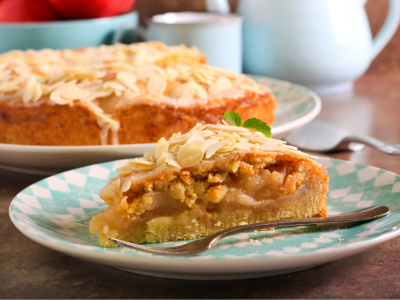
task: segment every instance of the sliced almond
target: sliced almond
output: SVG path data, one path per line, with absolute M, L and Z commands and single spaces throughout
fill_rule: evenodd
M 265 94 L 265 91 L 262 90 L 259 86 L 260 85 L 252 85 L 245 83 L 243 83 L 240 87 L 245 90 L 258 94 Z
M 41 84 L 41 88 L 43 92 L 43 95 L 48 95 L 53 91 L 58 88 L 64 87 L 76 84 L 77 82 L 77 80 L 75 80 L 67 82 L 61 81 L 51 85 L 47 85 Z
M 41 87 L 42 86 L 38 83 L 36 83 L 35 87 L 35 91 L 34 96 L 32 100 L 34 102 L 36 102 L 42 97 L 43 93 Z
M 250 143 L 242 142 L 238 142 L 237 144 L 236 142 L 235 148 L 241 150 L 246 150 L 251 149 L 251 145 Z
M 261 149 L 267 151 L 282 151 L 283 149 L 283 147 L 278 145 L 266 143 L 262 145 L 261 144 Z
M 214 72 L 207 71 L 204 69 L 200 67 L 194 69 L 195 74 L 199 76 L 200 77 L 204 78 L 204 80 L 214 82 L 215 80 L 215 76 Z
M 157 167 L 160 166 L 166 162 L 166 153 L 164 152 L 156 162 Z
M 218 140 L 212 139 L 208 139 L 206 140 L 205 141 L 205 145 L 204 150 L 206 153 L 208 149 L 213 145 L 219 142 Z
M 114 80 L 109 80 L 111 81 L 107 81 L 103 84 L 103 88 L 105 89 L 109 89 L 122 91 L 126 90 L 126 88 L 123 84 L 118 81 Z
M 219 77 L 215 83 L 209 87 L 209 93 L 213 95 L 213 94 L 217 94 L 222 92 L 231 90 L 233 87 L 231 80 L 224 76 L 220 77 Z
M 203 153 L 203 149 L 205 145 L 204 141 L 198 140 L 194 141 L 186 144 L 180 147 L 177 154 L 177 159 L 181 164 L 183 160 L 192 156 L 197 156 L 198 153 Z
M 178 152 L 180 145 L 181 144 L 175 144 L 169 147 L 169 153 L 176 154 Z
M 116 78 L 125 83 L 132 84 L 133 84 L 137 81 L 137 77 L 132 73 L 124 71 L 122 71 L 117 73 Z
M 297 151 L 298 149 L 299 148 L 289 145 L 284 145 L 285 150 L 286 149 L 290 149 L 294 151 Z
M 191 167 L 197 164 L 202 160 L 204 155 L 204 151 L 199 151 L 194 155 L 186 158 L 181 161 L 181 165 L 184 167 Z
M 137 68 L 136 67 L 135 73 L 138 79 L 141 80 L 148 78 L 156 74 L 165 73 L 164 70 L 160 68 L 155 65 L 147 64 L 143 65 L 142 65 Z
M 150 156 L 151 156 L 150 152 L 146 151 L 143 156 L 146 160 L 150 160 Z
M 62 93 L 61 94 L 62 97 L 69 100 L 77 100 L 84 99 L 90 96 L 90 91 L 83 89 L 80 88 L 76 86 L 72 86 L 71 88 L 67 89 Z
M 229 141 L 224 140 L 219 142 L 218 142 L 210 146 L 207 151 L 205 156 L 207 159 L 211 157 L 220 149 L 228 145 L 229 145 Z
M 219 130 L 217 134 L 219 134 L 217 135 L 225 138 L 230 137 L 232 137 L 233 132 L 227 132 L 220 130 Z
M 232 125 L 226 121 L 227 120 L 222 119 L 222 123 L 225 125 L 230 126 Z
M 175 69 L 171 67 L 167 67 L 166 72 L 166 76 L 168 81 L 172 81 L 176 80 L 179 76 L 179 72 Z
M 198 134 L 198 132 L 202 131 L 205 127 L 206 126 L 200 123 L 198 123 L 187 133 L 190 134 Z
M 185 91 L 189 92 L 194 95 L 195 95 L 199 98 L 204 100 L 208 98 L 208 94 L 206 90 L 199 84 L 195 82 L 191 81 L 186 83 L 185 83 L 175 88 L 171 93 L 171 97 L 175 98 L 179 98 L 183 95 Z
M 35 91 L 36 81 L 36 77 L 32 75 L 28 78 L 27 84 L 26 84 L 22 99 L 24 104 L 28 102 L 34 97 Z
M 141 158 L 136 158 L 132 160 L 128 163 L 128 167 L 130 165 L 141 164 L 145 165 L 149 165 L 150 166 L 155 164 L 145 159 Z
M 196 140 L 199 140 L 204 142 L 204 140 L 203 136 L 199 135 L 197 131 L 196 132 L 195 130 L 196 134 L 192 133 L 194 134 L 185 142 L 188 143 L 189 143 Z
M 228 143 L 227 145 L 219 149 L 217 152 L 231 152 L 235 147 L 236 143 L 235 139 L 231 136 L 224 138 L 224 141 L 227 141 Z
M 166 154 L 166 158 L 165 162 L 169 165 L 175 167 L 181 168 L 181 165 L 177 162 L 176 158 L 173 154 L 169 153 Z
M 168 151 L 169 145 L 164 137 L 157 142 L 155 152 L 155 160 L 158 161 L 158 160 L 162 155 L 163 153 L 167 153 Z
M 141 171 L 150 171 L 156 168 L 156 165 L 155 164 L 151 166 L 144 165 L 138 164 L 140 165 L 136 165 L 134 168 L 134 170 Z
M 73 101 L 72 99 L 66 99 L 61 96 L 65 91 L 65 89 L 63 88 L 58 88 L 60 89 L 55 89 L 55 90 L 51 92 L 50 96 L 50 100 L 55 103 L 59 105 L 65 105 Z
M 161 165 L 152 170 L 153 171 L 160 171 L 160 170 L 168 168 L 168 165 L 164 163 L 164 164 Z
M 185 134 L 183 135 L 182 135 L 171 141 L 170 142 L 171 145 L 176 144 L 181 144 L 186 142 L 190 137 L 190 135 L 189 134 Z
M 194 94 L 189 91 L 184 91 L 184 92 L 181 97 L 179 97 L 177 102 L 179 106 L 189 106 L 193 103 L 192 101 L 194 98 Z
M 208 124 L 206 127 L 206 129 L 211 129 L 220 130 L 236 132 L 249 132 L 249 129 L 243 127 L 233 126 L 217 124 L 216 125 L 212 124 Z
M 133 173 L 134 171 L 133 169 L 129 169 L 123 166 L 121 167 L 116 169 L 115 172 L 116 174 L 123 175 L 128 175 Z
M 214 135 L 210 136 L 210 138 L 216 140 L 220 141 L 223 140 L 223 137 L 218 135 Z
M 131 185 L 131 181 L 129 180 L 126 181 L 122 184 L 121 191 L 124 192 L 128 191 L 130 189 Z
M 209 137 L 215 134 L 214 133 L 214 132 L 210 130 L 202 130 L 199 134 L 205 138 L 205 137 Z
M 174 140 L 180 137 L 181 135 L 181 133 L 179 132 L 177 133 L 175 133 L 171 136 L 170 141 L 173 140 Z
M 123 96 L 124 99 L 129 100 L 136 98 L 139 95 L 136 93 L 132 92 L 132 90 L 130 89 L 128 89 L 124 91 Z
M 264 136 L 253 136 L 249 138 L 250 142 L 258 143 L 262 144 L 266 143 L 273 144 L 278 144 L 274 141 L 273 141 L 270 139 Z M 281 140 L 279 144 L 283 144 Z
M 299 157 L 312 158 L 317 158 L 317 157 L 309 155 L 309 154 L 299 151 L 295 151 L 290 149 L 285 150 L 288 151 L 290 153 Z
M 109 124 L 112 128 L 117 129 L 119 128 L 119 122 L 113 119 L 108 115 L 102 112 L 99 112 L 95 111 L 95 115 L 101 120 L 104 122 Z
M 148 93 L 153 96 L 159 96 L 163 94 L 167 86 L 167 81 L 165 77 L 159 74 L 153 74 L 149 79 L 146 84 L 146 88 Z

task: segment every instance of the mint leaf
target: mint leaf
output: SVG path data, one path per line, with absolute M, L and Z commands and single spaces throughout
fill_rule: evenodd
M 241 118 L 239 114 L 233 111 L 225 111 L 224 115 L 223 116 L 225 119 L 233 125 L 235 126 L 239 126 L 239 128 L 242 124 Z
M 271 138 L 271 128 L 264 122 L 256 118 L 250 118 L 245 121 L 242 126 L 243 127 L 250 129 L 252 129 L 260 132 L 264 134 L 266 137 Z

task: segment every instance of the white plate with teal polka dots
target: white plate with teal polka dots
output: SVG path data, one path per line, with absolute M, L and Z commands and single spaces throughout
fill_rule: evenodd
M 21 172 L 45 175 L 51 175 L 59 173 L 63 171 L 80 167 L 90 164 L 137 156 L 141 156 L 147 151 L 154 151 L 156 143 L 123 145 L 85 146 L 37 146 L 5 144 L 0 143 L 0 168 Z M 319 98 L 315 93 L 303 86 L 280 80 L 257 76 L 250 76 L 255 80 L 261 84 L 268 86 L 274 94 L 279 108 L 275 111 L 276 119 L 272 127 L 272 133 L 274 138 L 281 139 L 293 130 L 302 126 L 314 119 L 320 111 L 321 107 L 321 102 Z
M 312 267 L 361 252 L 400 235 L 400 176 L 381 169 L 351 162 L 320 157 L 319 161 L 328 171 L 331 179 L 327 203 L 328 215 L 335 215 L 375 205 L 388 205 L 391 209 L 390 215 L 374 221 L 361 223 L 346 227 L 306 227 L 284 228 L 273 231 L 255 232 L 240 234 L 221 240 L 217 247 L 196 256 L 188 257 L 157 256 L 123 248 L 105 248 L 98 246 L 97 236 L 89 234 L 88 223 L 92 216 L 107 207 L 98 196 L 100 190 L 107 182 L 109 178 L 116 175 L 113 171 L 117 166 L 117 162 L 111 162 L 93 165 L 55 175 L 34 184 L 19 193 L 12 201 L 9 212 L 12 222 L 25 235 L 34 241 L 54 250 L 78 258 L 138 273 L 163 277 L 187 279 L 232 279 L 268 276 L 292 272 Z M 173 243 L 162 243 L 161 247 L 186 243 L 182 241 Z

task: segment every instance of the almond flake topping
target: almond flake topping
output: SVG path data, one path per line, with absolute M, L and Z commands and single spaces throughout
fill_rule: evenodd
M 182 135 L 179 133 L 175 134 L 168 140 L 161 138 L 157 143 L 155 152 L 152 153 L 146 152 L 143 157 L 134 159 L 130 161 L 116 170 L 117 174 L 125 175 L 143 172 L 163 170 L 169 167 L 173 167 L 179 169 L 192 167 L 202 163 L 204 165 L 214 164 L 217 158 L 244 151 L 248 151 L 253 149 L 268 152 L 288 153 L 293 154 L 299 157 L 312 158 L 310 155 L 299 151 L 295 147 L 287 145 L 285 141 L 265 137 L 262 133 L 251 131 L 246 128 L 220 124 L 212 125 L 204 125 L 199 123 L 187 133 Z
M 131 185 L 131 181 L 127 180 L 129 181 L 125 181 L 122 185 L 121 190 L 123 192 L 125 192 L 129 190 Z
M 182 45 L 169 47 L 159 42 L 145 42 L 128 45 L 119 44 L 74 50 L 69 49 L 57 50 L 45 49 L 41 50 L 11 51 L 0 55 L 0 101 L 18 100 L 25 104 L 43 101 L 59 105 L 72 105 L 83 102 L 95 111 L 99 123 L 107 127 L 117 128 L 118 121 L 113 119 L 112 112 L 107 116 L 99 106 L 103 99 L 112 103 L 115 98 L 122 98 L 127 102 L 138 100 L 143 101 L 153 101 L 180 106 L 189 106 L 202 105 L 209 102 L 218 101 L 222 98 L 227 99 L 242 97 L 247 90 L 262 96 L 271 91 L 267 88 L 258 84 L 249 77 L 200 63 L 205 58 L 197 48 L 188 48 Z M 216 130 L 235 132 L 238 136 L 248 135 L 248 129 L 231 128 L 229 125 L 207 126 L 202 125 L 196 129 L 205 139 L 217 137 L 212 133 Z M 169 147 L 176 152 L 174 144 L 184 145 L 189 136 L 183 135 L 169 142 Z M 193 57 L 193 63 L 187 64 L 174 63 L 172 57 Z M 218 153 L 236 147 L 230 143 Z M 185 165 L 192 165 L 197 159 L 186 160 Z M 197 153 L 184 158 L 198 157 Z M 165 159 L 173 164 L 172 158 Z M 218 141 L 225 138 L 218 137 Z

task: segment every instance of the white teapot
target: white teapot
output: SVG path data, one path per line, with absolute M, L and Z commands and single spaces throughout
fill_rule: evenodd
M 364 7 L 366 0 L 241 0 L 238 7 L 238 11 L 244 19 L 243 30 L 243 64 L 245 73 L 260 75 L 292 81 L 309 87 L 320 93 L 335 93 L 350 89 L 354 81 L 365 72 L 376 55 L 384 48 L 395 32 L 400 22 L 400 0 L 388 0 L 390 5 L 388 15 L 384 24 L 376 37 L 372 39 L 367 17 Z M 207 0 L 208 10 L 223 13 L 228 13 L 228 3 L 224 0 Z

